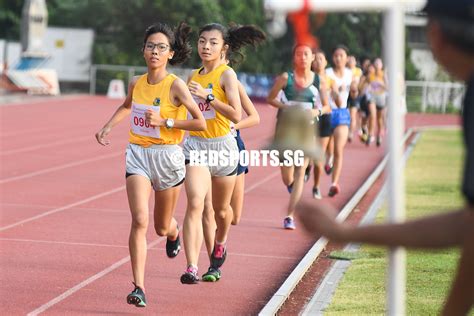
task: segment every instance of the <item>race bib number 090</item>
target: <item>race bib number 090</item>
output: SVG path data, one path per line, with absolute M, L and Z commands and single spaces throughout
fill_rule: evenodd
M 145 114 L 147 110 L 152 110 L 158 113 L 160 112 L 160 106 L 150 106 L 132 103 L 131 123 L 131 128 L 133 133 L 138 135 L 152 137 L 156 138 L 160 138 L 160 127 L 153 127 L 148 124 L 145 119 Z

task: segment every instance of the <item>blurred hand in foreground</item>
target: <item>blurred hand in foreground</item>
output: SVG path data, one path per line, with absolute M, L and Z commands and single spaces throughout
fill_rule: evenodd
M 343 237 L 344 225 L 340 223 L 336 222 L 337 210 L 329 204 L 322 202 L 317 202 L 301 201 L 296 208 L 296 215 L 299 220 L 306 231 L 312 235 L 321 235 L 335 241 L 339 240 Z

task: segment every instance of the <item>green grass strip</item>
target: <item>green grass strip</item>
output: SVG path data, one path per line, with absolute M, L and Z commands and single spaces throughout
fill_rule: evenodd
M 444 212 L 461 207 L 464 202 L 460 192 L 461 175 L 464 155 L 461 135 L 460 131 L 443 131 L 424 132 L 409 160 L 406 169 L 406 202 L 407 218 L 415 218 L 440 212 Z M 344 276 L 325 315 L 381 315 L 386 313 L 386 286 L 387 252 L 385 248 L 380 248 L 363 245 L 358 258 L 354 260 Z M 459 254 L 458 250 L 449 249 L 434 252 L 422 251 L 408 251 L 407 260 L 407 315 L 438 315 L 451 283 Z M 388 207 L 384 206 L 375 221 L 383 222 Z

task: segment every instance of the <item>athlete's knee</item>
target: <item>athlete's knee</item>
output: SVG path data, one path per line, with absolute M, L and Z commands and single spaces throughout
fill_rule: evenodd
M 169 227 L 167 227 L 157 224 L 156 223 L 154 227 L 157 235 L 163 237 L 163 236 L 167 236 L 169 232 Z
M 194 212 L 195 211 L 203 210 L 205 205 L 204 200 L 198 197 L 194 197 L 190 199 L 188 199 L 188 209 L 190 209 Z
M 136 215 L 132 216 L 132 227 L 135 229 L 147 229 L 148 225 L 148 216 L 144 215 Z
M 223 206 L 215 210 L 215 215 L 216 219 L 220 219 L 222 220 L 226 218 L 227 216 L 231 216 L 230 212 L 230 208 Z

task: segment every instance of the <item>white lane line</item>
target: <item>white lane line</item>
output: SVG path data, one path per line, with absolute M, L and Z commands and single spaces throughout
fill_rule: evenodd
M 278 311 L 311 266 L 319 256 L 319 255 L 324 249 L 328 242 L 327 238 L 321 237 L 314 244 L 293 270 L 287 278 L 259 313 L 258 316 L 263 316 L 276 315 Z M 388 160 L 388 154 L 385 154 L 383 160 L 379 163 L 368 177 L 351 198 L 344 206 L 338 214 L 336 219 L 339 223 L 345 220 L 377 179 L 383 171 Z M 404 145 L 413 133 L 413 129 L 411 128 L 406 131 L 401 145 Z M 410 148 L 411 144 L 408 145 Z
M 120 267 L 126 263 L 130 261 L 130 256 L 126 256 L 128 257 L 123 258 L 105 269 L 83 281 L 75 286 L 64 292 L 60 295 L 27 314 L 28 316 L 32 316 L 37 315 L 45 311 L 56 304 L 62 301 L 76 292 L 98 279 L 106 275 Z M 150 243 L 147 248 L 149 249 L 162 241 L 166 239 L 166 237 L 162 237 Z
M 51 105 L 56 106 L 56 103 L 62 104 L 67 101 L 89 101 L 94 99 L 98 100 L 102 97 L 92 96 L 92 97 L 88 94 L 80 95 L 82 94 L 74 94 L 76 95 L 71 95 L 56 97 L 58 96 L 46 97 L 40 97 L 36 98 L 32 97 L 28 98 L 13 98 L 9 100 L 6 100 L 6 103 L 1 104 L 0 109 L 7 108 L 13 106 L 29 106 L 33 104 L 41 104 L 46 106 Z M 105 100 L 107 98 L 102 98 Z
M 46 136 L 51 136 L 60 134 L 64 129 L 69 128 L 66 126 L 48 126 L 44 127 L 40 127 L 32 129 L 18 131 L 12 132 L 0 132 L 0 139 L 10 138 L 12 137 L 16 137 L 27 134 L 27 135 L 36 134 L 42 134 L 41 136 L 46 133 Z M 93 127 L 91 123 L 80 124 L 74 125 L 75 130 L 88 129 Z
M 101 247 L 122 248 L 128 248 L 128 246 L 126 245 L 121 245 L 101 244 L 91 243 L 69 242 L 58 241 L 42 240 L 26 239 L 4 238 L 0 238 L 0 241 L 17 242 L 38 243 L 52 244 L 65 245 L 80 246 Z
M 11 242 L 37 243 L 39 243 L 72 246 L 101 247 L 110 248 L 125 248 L 129 249 L 127 245 L 119 245 L 105 244 L 89 243 L 73 242 L 69 242 L 46 240 L 23 239 L 9 238 L 0 238 L 0 241 Z M 248 257 L 270 259 L 293 260 L 298 259 L 297 257 L 279 256 L 267 255 L 249 254 L 245 253 L 229 252 L 229 254 L 233 256 Z M 148 250 L 157 250 L 159 251 L 167 249 L 164 247 L 155 247 L 153 246 L 148 248 Z M 201 251 L 201 253 L 207 255 L 207 251 Z
M 126 214 L 128 215 L 130 211 L 129 208 L 120 209 L 120 208 L 115 209 L 105 208 L 80 207 L 79 207 L 76 208 L 77 211 L 89 211 L 94 212 L 113 213 Z M 6 203 L 0 203 L 0 209 L 7 207 L 18 207 L 30 209 L 49 208 L 58 207 L 55 205 L 36 205 L 28 204 Z M 243 223 L 268 223 L 274 225 L 279 223 L 281 221 L 278 219 L 250 219 L 242 218 L 241 221 Z M 176 214 L 175 212 L 175 217 L 180 219 L 184 219 L 184 214 Z M 149 214 L 151 215 L 153 214 L 153 210 L 150 210 Z
M 125 189 L 125 185 L 124 185 L 117 188 L 101 193 L 79 201 L 51 210 L 29 218 L 22 220 L 6 226 L 0 227 L 0 232 L 2 232 L 9 229 L 41 218 L 46 216 L 66 210 L 72 208 L 76 206 L 81 205 L 100 198 L 119 192 Z
M 47 126 L 49 127 L 44 127 L 33 129 L 19 131 L 11 132 L 3 132 L 1 133 L 0 138 L 18 137 L 19 135 L 30 134 L 34 134 L 51 131 L 53 133 L 59 133 L 59 132 L 66 127 L 64 127 L 52 129 L 51 126 Z M 78 125 L 74 127 L 78 128 Z
M 77 142 L 85 141 L 88 140 L 92 142 L 93 138 L 93 136 L 89 136 L 85 137 L 81 137 L 64 140 L 60 141 L 44 143 L 44 144 L 32 146 L 9 150 L 3 151 L 0 154 L 0 156 L 3 156 L 13 154 L 21 153 L 35 150 L 40 149 L 46 148 L 63 145 L 67 144 L 68 145 Z
M 69 296 L 73 294 L 89 284 L 111 272 L 129 261 L 131 257 L 127 257 L 122 259 L 104 270 L 80 283 L 67 291 L 48 302 L 31 312 L 26 315 L 31 316 L 37 315 L 45 311 L 56 304 L 60 302 Z M 263 179 L 257 183 L 248 188 L 245 192 L 249 192 L 253 190 L 258 186 L 268 181 L 280 173 L 277 171 Z M 291 259 L 289 258 L 283 257 L 263 256 L 258 257 L 270 258 Z M 157 242 L 153 243 L 150 243 L 147 248 L 149 249 L 153 247 Z M 246 255 L 249 256 L 259 256 L 257 255 Z
M 99 156 L 93 158 L 85 159 L 61 165 L 55 167 L 42 169 L 38 171 L 33 172 L 17 176 L 1 179 L 0 180 L 0 184 L 6 183 L 19 180 L 36 176 L 50 172 L 56 171 L 88 163 L 96 161 L 110 158 L 121 155 L 124 155 L 124 150 L 116 153 Z
M 245 194 L 249 192 L 250 192 L 262 184 L 279 175 L 280 173 L 279 169 L 278 171 L 275 172 L 266 177 L 259 181 L 255 183 L 249 187 L 244 191 L 244 195 Z
M 351 262 L 351 260 L 336 260 L 336 261 L 323 280 L 320 284 L 313 296 L 300 315 L 302 316 L 319 315 L 323 315 L 324 310 L 329 306 L 340 281 Z M 366 214 L 360 222 L 358 226 L 366 225 L 374 222 L 376 216 L 381 209 L 384 202 L 386 201 L 388 186 L 387 182 L 385 182 L 368 209 Z M 403 159 L 403 165 L 405 165 L 420 137 L 421 133 L 416 133 L 412 141 L 407 147 Z M 344 248 L 344 251 L 354 252 L 358 252 L 361 244 L 351 243 Z
M 33 204 L 13 203 L 0 203 L 0 208 L 3 207 L 14 207 L 18 208 L 35 209 L 44 208 L 46 209 L 59 207 L 56 205 Z M 77 208 L 77 210 L 85 211 L 102 212 L 124 213 L 129 214 L 129 208 L 103 208 L 83 207 L 79 207 L 81 208 Z

